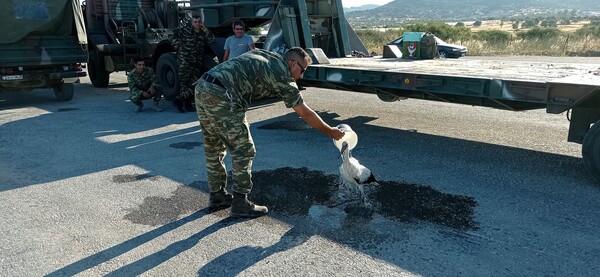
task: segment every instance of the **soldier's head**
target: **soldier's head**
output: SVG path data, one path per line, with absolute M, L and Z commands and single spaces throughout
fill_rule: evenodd
M 144 71 L 145 67 L 145 62 L 144 58 L 140 57 L 135 57 L 134 59 L 135 67 L 136 71 L 140 72 L 140 73 Z
M 192 18 L 192 27 L 197 31 L 201 30 L 204 26 L 202 19 L 200 15 L 193 15 Z
M 308 66 L 308 65 L 312 64 L 312 60 L 306 51 L 299 47 L 293 47 L 287 51 L 284 55 L 289 67 L 291 73 L 291 77 L 296 80 L 301 79 Z
M 243 21 L 239 20 L 235 20 L 232 25 L 235 37 L 239 38 L 243 36 L 245 32 L 245 25 Z

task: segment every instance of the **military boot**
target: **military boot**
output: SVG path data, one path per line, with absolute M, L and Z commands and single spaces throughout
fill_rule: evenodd
M 195 112 L 196 110 L 195 104 L 194 100 L 186 100 L 185 103 L 185 110 L 188 112 Z
M 143 104 L 141 101 L 139 105 L 137 104 L 134 105 L 137 107 L 133 110 L 136 112 L 141 112 L 143 108 Z
M 247 199 L 247 194 L 243 194 L 235 192 L 233 192 L 233 201 L 231 205 L 231 211 L 230 215 L 233 217 L 246 217 L 251 218 L 258 217 L 268 214 L 268 208 L 264 206 L 257 205 Z
M 163 109 L 159 107 L 159 101 L 154 101 L 154 103 L 152 107 L 153 110 L 157 112 L 162 112 L 163 110 Z
M 186 112 L 184 102 L 181 100 L 177 98 L 176 97 L 173 101 L 173 104 L 177 109 L 180 113 L 184 113 Z
M 217 210 L 229 207 L 232 205 L 232 200 L 233 196 L 223 189 L 220 190 L 216 192 L 211 192 L 209 198 L 209 209 L 212 210 Z

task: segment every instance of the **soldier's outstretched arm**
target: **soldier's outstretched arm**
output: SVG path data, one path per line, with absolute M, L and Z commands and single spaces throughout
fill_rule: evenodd
M 304 103 L 294 106 L 293 108 L 296 113 L 306 122 L 312 127 L 320 131 L 326 135 L 334 139 L 338 140 L 342 138 L 344 134 L 340 129 L 331 126 L 324 122 L 320 116 Z

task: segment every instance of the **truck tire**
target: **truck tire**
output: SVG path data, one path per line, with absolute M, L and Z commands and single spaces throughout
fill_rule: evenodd
M 108 86 L 109 80 L 109 72 L 106 71 L 103 56 L 97 51 L 90 51 L 89 56 L 87 67 L 89 77 L 91 82 L 94 87 L 98 87 L 103 88 Z
M 156 68 L 156 72 L 161 89 L 163 95 L 166 99 L 171 100 L 177 96 L 179 92 L 180 86 L 178 78 L 179 77 L 177 57 L 172 53 L 165 53 L 159 57 Z
M 582 155 L 584 164 L 587 170 L 596 180 L 596 181 L 600 182 L 600 121 L 598 121 L 592 125 L 592 126 L 585 135 L 582 146 Z
M 53 88 L 54 93 L 57 99 L 61 101 L 68 101 L 72 99 L 74 94 L 74 85 L 71 83 L 67 84 L 63 82 L 61 82 L 61 83 L 54 87 Z

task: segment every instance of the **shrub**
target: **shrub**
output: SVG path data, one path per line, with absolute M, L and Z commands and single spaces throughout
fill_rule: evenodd
M 478 40 L 485 41 L 493 43 L 507 43 L 511 40 L 512 36 L 509 32 L 498 30 L 488 30 L 486 31 L 481 31 L 477 32 L 474 36 L 474 38 Z
M 517 32 L 517 37 L 521 39 L 536 40 L 545 40 L 554 39 L 560 36 L 561 35 L 561 31 L 555 28 L 545 28 L 535 27 L 527 31 L 521 32 Z

